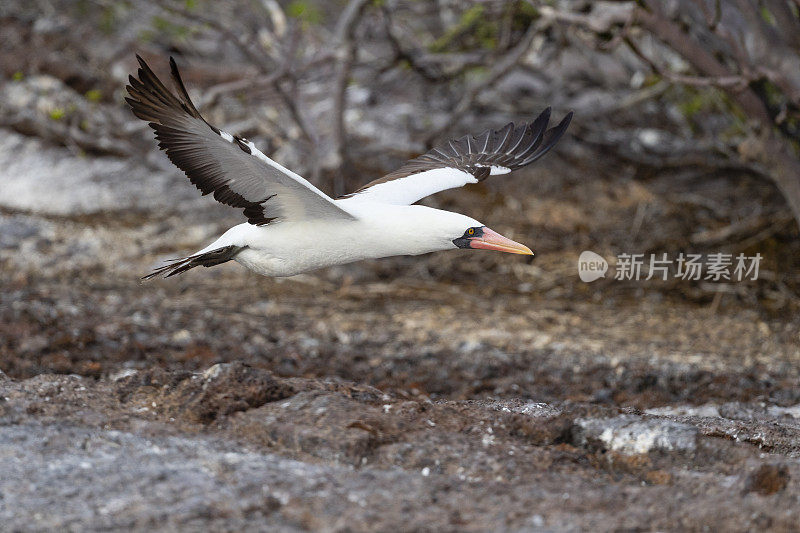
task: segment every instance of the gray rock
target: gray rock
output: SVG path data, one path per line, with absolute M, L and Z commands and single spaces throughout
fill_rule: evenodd
M 530 400 L 525 401 L 517 399 L 512 399 L 508 400 L 500 400 L 487 402 L 486 407 L 503 412 L 509 412 L 526 415 L 532 417 L 552 417 L 561 414 L 562 410 L 546 403 L 530 401 Z
M 91 531 L 117 529 L 172 531 L 181 530 L 267 531 L 339 531 L 396 530 L 401 526 L 410 530 L 441 529 L 449 518 L 435 498 L 447 483 L 397 469 L 393 471 L 309 463 L 246 449 L 230 442 L 198 437 L 139 436 L 128 432 L 64 425 L 44 426 L 35 423 L 0 427 L 0 518 L 4 530 L 72 530 Z M 431 527 L 431 516 L 445 517 L 435 525 Z
M 0 176 L 3 182 L 3 193 L 0 197 L 0 206 L 10 209 L 57 215 L 63 215 L 135 208 L 150 208 L 172 204 L 177 201 L 196 199 L 199 195 L 183 180 L 175 178 L 178 173 L 165 165 L 165 171 L 154 172 L 140 161 L 109 156 L 87 158 L 79 156 L 65 148 L 3 130 L 0 140 Z
M 578 419 L 573 433 L 576 444 L 582 446 L 598 446 L 604 449 L 629 454 L 644 454 L 654 451 L 691 451 L 696 448 L 699 431 L 693 426 L 659 418 L 645 419 L 631 415 L 624 415 L 608 419 Z
M 67 530 L 75 528 L 86 530 L 153 527 L 168 530 L 204 525 L 247 530 L 279 528 L 289 531 L 299 529 L 276 510 L 283 508 L 289 515 L 292 502 L 316 500 L 329 506 L 338 500 L 343 510 L 351 506 L 356 513 L 360 502 L 374 497 L 368 487 L 378 477 L 413 477 L 405 474 L 375 473 L 365 475 L 352 473 L 348 469 L 307 464 L 274 455 L 241 451 L 205 439 L 167 438 L 145 438 L 124 432 L 65 427 L 23 425 L 0 428 L 0 461 L 4 465 L 0 477 L 0 520 L 8 530 L 52 529 Z M 361 480 L 350 486 L 331 487 L 322 492 L 314 489 L 329 478 Z
M 718 410 L 721 417 L 733 420 L 740 420 L 747 421 L 762 420 L 767 416 L 768 412 L 767 406 L 763 404 L 736 402 L 729 402 L 720 406 Z
M 44 233 L 49 225 L 45 222 L 34 218 L 22 215 L 11 215 L 13 216 L 0 217 L 0 249 L 18 249 L 22 241 L 30 240 L 40 236 Z

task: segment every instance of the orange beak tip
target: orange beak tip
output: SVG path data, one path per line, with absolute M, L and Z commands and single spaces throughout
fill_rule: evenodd
M 485 249 L 517 254 L 534 256 L 534 254 L 528 247 L 520 243 L 516 242 L 501 235 L 488 228 L 484 228 L 481 237 L 470 240 L 470 247 L 474 249 Z

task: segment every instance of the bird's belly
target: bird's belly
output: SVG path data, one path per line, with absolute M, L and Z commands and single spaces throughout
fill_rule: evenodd
M 235 261 L 247 268 L 261 275 L 265 276 L 274 277 L 289 276 L 303 272 L 295 262 L 289 261 L 282 257 L 276 256 L 268 251 L 251 248 L 246 248 L 235 257 Z
M 301 224 L 284 223 L 255 228 L 246 228 L 249 233 L 240 245 L 248 246 L 235 257 L 236 261 L 259 274 L 267 276 L 290 276 L 329 266 L 338 265 L 366 259 L 400 255 L 425 253 L 433 249 L 410 249 L 400 240 L 393 239 L 390 232 L 378 224 L 371 224 L 318 222 Z
M 361 254 L 340 250 L 327 250 L 323 247 L 312 250 L 305 249 L 303 253 L 287 254 L 282 250 L 279 255 L 271 251 L 252 248 L 243 249 L 234 259 L 247 268 L 261 275 L 272 277 L 279 277 L 295 275 L 325 267 L 347 263 L 364 259 Z

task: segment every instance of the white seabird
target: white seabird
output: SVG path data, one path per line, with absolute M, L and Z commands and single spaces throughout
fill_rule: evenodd
M 198 266 L 208 267 L 233 260 L 264 276 L 290 276 L 323 267 L 367 259 L 459 249 L 487 249 L 533 256 L 531 249 L 498 234 L 476 220 L 462 214 L 411 204 L 437 192 L 478 182 L 492 175 L 505 174 L 536 161 L 556 144 L 570 124 L 571 112 L 555 127 L 546 130 L 550 115 L 549 107 L 531 123 L 515 126 L 512 122 L 500 129 L 451 141 L 407 162 L 404 166 L 342 198 L 333 199 L 300 176 L 270 159 L 245 139 L 220 130 L 206 122 L 190 100 L 174 60 L 170 58 L 171 75 L 178 95 L 169 90 L 139 56 L 138 78 L 130 76 L 127 101 L 136 116 L 148 122 L 166 155 L 205 194 L 212 193 L 217 202 L 243 209 L 248 221 L 233 227 L 208 246 L 187 257 L 175 260 L 144 277 L 171 276 Z

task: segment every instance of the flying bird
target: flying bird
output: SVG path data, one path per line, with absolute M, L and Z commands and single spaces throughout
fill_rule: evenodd
M 402 167 L 341 198 L 334 199 L 297 174 L 267 157 L 250 141 L 218 129 L 203 118 L 190 99 L 173 58 L 169 58 L 174 92 L 167 88 L 138 54 L 138 77 L 130 76 L 126 100 L 136 117 L 149 122 L 161 149 L 204 195 L 211 194 L 219 202 L 242 210 L 248 221 L 231 228 L 211 244 L 189 256 L 174 260 L 143 278 L 175 275 L 198 266 L 210 267 L 233 260 L 264 276 L 289 276 L 324 267 L 366 259 L 460 249 L 482 249 L 533 255 L 529 247 L 502 236 L 474 219 L 462 214 L 413 204 L 419 200 L 440 191 L 475 183 L 494 175 L 506 174 L 536 161 L 556 144 L 570 124 L 571 112 L 556 126 L 547 130 L 551 109 L 544 110 L 534 121 L 516 126 L 513 122 L 501 128 L 453 140 L 405 163 Z

